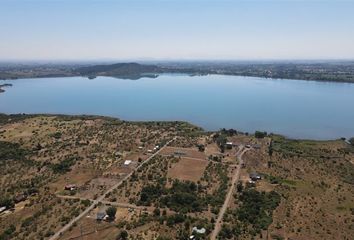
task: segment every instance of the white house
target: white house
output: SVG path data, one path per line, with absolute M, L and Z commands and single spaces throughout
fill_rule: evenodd
M 124 165 L 128 166 L 129 165 L 132 163 L 132 160 L 125 160 Z

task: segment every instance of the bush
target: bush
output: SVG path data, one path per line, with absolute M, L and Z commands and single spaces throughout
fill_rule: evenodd
M 70 157 L 68 158 L 67 158 L 61 162 L 56 164 L 51 164 L 50 166 L 54 173 L 63 174 L 70 171 L 71 170 L 71 166 L 75 164 L 75 162 L 79 159 L 76 157 Z
M 108 208 L 106 212 L 110 220 L 114 220 L 115 218 L 115 217 L 117 210 L 115 207 L 112 206 Z
M 53 134 L 50 135 L 56 139 L 60 139 L 62 135 L 62 133 L 60 132 L 56 132 Z
M 10 225 L 1 235 L 0 233 L 0 240 L 4 240 L 11 239 L 11 235 L 16 231 L 16 227 L 14 225 Z
M 128 232 L 126 230 L 122 230 L 118 235 L 116 238 L 116 240 L 124 240 L 128 239 Z
M 267 136 L 267 132 L 256 131 L 255 133 L 255 137 L 258 138 L 263 138 Z
M 259 233 L 262 229 L 266 230 L 272 222 L 272 213 L 275 208 L 279 205 L 281 199 L 279 194 L 273 191 L 267 193 L 263 192 L 259 192 L 253 189 L 249 189 L 244 191 L 240 198 L 242 202 L 241 206 L 237 212 L 237 217 L 241 222 L 245 222 L 252 225 L 254 230 Z

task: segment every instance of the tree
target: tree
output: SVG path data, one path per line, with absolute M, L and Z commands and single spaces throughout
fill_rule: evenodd
M 116 240 L 124 240 L 128 239 L 128 232 L 126 230 L 122 230 L 118 235 L 116 238 Z
M 199 144 L 198 146 L 198 150 L 201 152 L 204 152 L 205 150 L 205 146 L 203 144 Z
M 349 139 L 349 143 L 353 146 L 354 146 L 354 137 Z
M 267 132 L 265 132 L 255 131 L 255 137 L 258 138 L 263 138 L 267 136 Z
M 160 209 L 159 208 L 155 208 L 153 212 L 154 216 L 160 216 Z
M 108 208 L 106 212 L 110 220 L 114 220 L 115 218 L 116 212 L 118 210 L 114 207 L 112 206 Z
M 243 186 L 241 182 L 240 181 L 237 185 L 237 192 L 239 192 L 239 193 L 243 191 Z

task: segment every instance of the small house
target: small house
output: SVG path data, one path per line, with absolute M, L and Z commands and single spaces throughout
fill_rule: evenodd
M 0 213 L 4 212 L 6 209 L 5 205 L 4 207 L 0 207 Z
M 251 173 L 249 176 L 252 181 L 256 181 L 261 180 L 261 175 L 257 173 Z
M 106 213 L 104 212 L 98 212 L 96 216 L 96 220 L 99 221 L 101 221 L 105 219 L 106 215 Z
M 202 227 L 202 228 L 193 227 L 192 230 L 193 233 L 201 234 L 205 234 L 206 233 L 206 229 Z
M 67 190 L 72 191 L 76 189 L 76 185 L 74 184 L 69 184 L 65 186 L 64 189 Z
M 14 202 L 17 203 L 24 201 L 28 198 L 27 197 L 25 194 L 18 194 L 20 195 L 16 195 L 14 198 Z
M 123 155 L 121 152 L 117 151 L 116 153 L 115 151 L 115 156 L 118 158 L 122 157 Z
M 125 160 L 124 165 L 127 166 L 131 164 L 132 162 L 132 160 Z

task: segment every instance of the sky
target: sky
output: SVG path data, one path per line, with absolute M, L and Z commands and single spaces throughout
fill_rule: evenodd
M 354 0 L 0 0 L 0 60 L 216 60 L 317 59 L 354 59 Z

